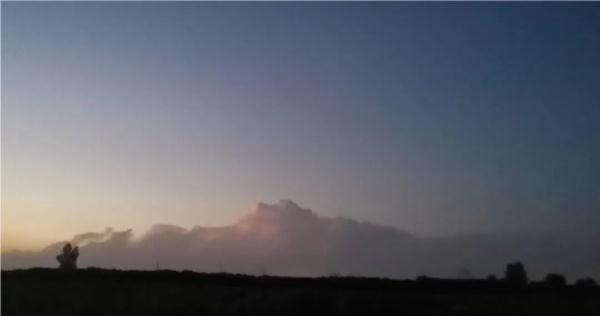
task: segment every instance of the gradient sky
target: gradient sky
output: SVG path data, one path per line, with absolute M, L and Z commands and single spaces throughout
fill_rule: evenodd
M 343 216 L 391 225 L 417 233 L 441 235 L 459 233 L 600 233 L 600 3 L 55 3 L 9 3 L 2 1 L 2 249 L 37 248 L 84 231 L 101 231 L 108 226 L 143 231 L 158 222 L 184 226 L 229 224 L 255 203 L 289 198 L 325 216 Z

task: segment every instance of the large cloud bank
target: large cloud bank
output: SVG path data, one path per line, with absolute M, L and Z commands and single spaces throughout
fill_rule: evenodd
M 419 275 L 450 277 L 472 274 L 477 277 L 484 277 L 489 274 L 501 274 L 505 263 L 515 260 L 523 261 L 532 277 L 539 278 L 549 272 L 561 272 L 572 278 L 588 276 L 600 278 L 600 240 L 593 238 L 584 239 L 549 237 L 532 238 L 476 235 L 438 238 L 418 237 L 395 228 L 343 218 L 327 218 L 319 216 L 311 210 L 302 208 L 291 201 L 284 200 L 274 204 L 260 203 L 233 225 L 220 227 L 195 227 L 188 229 L 171 225 L 157 224 L 142 236 L 136 238 L 131 230 L 117 231 L 110 229 L 100 233 L 90 232 L 75 236 L 71 242 L 80 246 L 82 254 L 79 261 L 81 267 L 92 266 L 125 269 L 184 269 L 210 272 L 221 271 L 239 273 L 308 276 L 328 275 L 332 274 L 413 278 Z M 2 269 L 9 269 L 39 266 L 57 267 L 55 259 L 65 241 L 50 245 L 39 252 L 14 251 L 2 254 Z

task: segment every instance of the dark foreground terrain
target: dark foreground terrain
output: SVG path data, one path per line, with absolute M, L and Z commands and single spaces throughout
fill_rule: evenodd
M 420 279 L 416 281 L 404 281 L 384 279 L 335 277 L 327 278 L 313 278 L 254 277 L 243 275 L 164 271 L 126 271 L 95 269 L 86 269 L 74 271 L 63 271 L 52 269 L 32 269 L 28 270 L 1 271 L 1 311 L 3 316 L 12 315 L 368 315 L 591 315 L 600 315 L 600 287 L 555 287 L 540 285 L 517 286 L 498 281 Z

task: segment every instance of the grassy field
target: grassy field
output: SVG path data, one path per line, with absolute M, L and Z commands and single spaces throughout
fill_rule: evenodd
M 93 269 L 85 269 L 74 271 L 62 271 L 54 269 L 31 269 L 25 270 L 2 271 L 1 315 L 321 315 L 552 315 L 600 315 L 600 287 L 550 287 L 541 285 L 513 286 L 500 281 L 422 279 L 418 281 L 344 277 L 312 278 L 258 277 L 243 275 L 164 271 L 128 271 Z

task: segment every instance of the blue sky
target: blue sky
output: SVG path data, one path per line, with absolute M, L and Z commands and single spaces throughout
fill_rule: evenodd
M 67 236 L 86 230 L 100 231 L 107 226 L 143 229 L 158 221 L 183 225 L 229 223 L 256 202 L 289 198 L 324 215 L 349 217 L 392 225 L 411 231 L 430 234 L 467 233 L 598 233 L 600 210 L 600 5 L 591 3 L 16 3 L 2 3 L 2 228 L 4 245 L 31 247 L 41 245 L 59 232 Z

